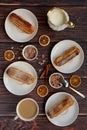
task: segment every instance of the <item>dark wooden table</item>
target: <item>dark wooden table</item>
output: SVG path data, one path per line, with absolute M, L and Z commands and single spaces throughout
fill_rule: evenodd
M 50 53 L 54 45 L 58 42 L 65 39 L 70 39 L 75 41 L 79 43 L 83 49 L 84 51 L 85 57 L 84 62 L 81 68 L 73 74 L 77 74 L 81 77 L 82 81 L 81 85 L 80 86 L 77 90 L 81 92 L 85 95 L 87 96 L 87 1 L 85 0 L 75 0 L 71 1 L 67 0 L 37 0 L 24 0 L 26 1 L 18 0 L 0 0 L 0 130 L 86 130 L 87 128 L 87 98 L 83 99 L 78 95 L 68 88 L 62 88 L 57 91 L 59 92 L 64 91 L 69 93 L 73 95 L 77 100 L 79 104 L 80 108 L 80 112 L 78 117 L 76 121 L 71 125 L 66 127 L 61 127 L 63 128 L 54 125 L 50 123 L 46 117 L 44 107 L 45 109 L 45 104 L 49 96 L 55 93 L 56 91 L 57 90 L 51 88 L 46 80 L 38 78 L 38 82 L 34 90 L 30 93 L 24 96 L 16 96 L 8 92 L 5 87 L 3 81 L 3 75 L 4 71 L 8 65 L 15 61 L 25 61 L 21 54 L 21 51 L 24 46 L 30 44 L 34 45 L 38 48 L 39 52 L 38 59 L 35 60 L 29 63 L 33 65 L 35 68 L 39 76 L 41 72 L 48 63 L 50 63 Z M 23 44 L 15 42 L 8 37 L 5 31 L 4 26 L 5 19 L 9 12 L 18 8 L 24 8 L 29 10 L 33 12 L 36 16 L 38 20 L 39 26 L 38 32 L 36 36 L 30 41 Z M 58 32 L 53 31 L 48 27 L 46 14 L 48 10 L 52 7 L 56 6 L 66 10 L 69 14 L 71 19 L 75 24 L 76 25 L 74 29 L 65 29 L 64 31 Z M 19 119 L 15 121 L 13 119 L 16 114 L 15 110 L 16 108 L 17 102 L 26 97 L 30 97 L 34 99 L 38 102 L 40 109 L 39 115 L 38 116 L 34 121 L 30 122 L 26 122 L 22 121 Z M 37 87 L 40 84 L 44 84 L 48 85 L 49 93 L 45 98 L 42 98 L 37 95 L 36 91 Z M 38 42 L 39 35 L 46 34 L 50 36 L 51 40 L 51 42 L 49 46 L 45 47 L 41 47 Z M 14 61 L 10 62 L 8 62 L 4 59 L 3 54 L 6 49 L 13 49 L 13 52 L 14 50 L 16 56 Z M 68 81 L 72 74 L 64 74 L 64 76 Z M 51 67 L 50 74 L 57 71 L 52 67 Z M 45 55 L 44 60 L 42 57 L 43 53 Z M 39 64 L 45 60 L 44 64 Z

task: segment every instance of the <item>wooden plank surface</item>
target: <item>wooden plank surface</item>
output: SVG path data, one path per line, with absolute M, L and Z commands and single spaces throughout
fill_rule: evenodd
M 49 34 L 50 38 L 51 38 L 51 42 L 57 42 L 64 39 L 70 39 L 74 40 L 78 42 L 82 42 L 82 43 L 86 41 L 87 31 L 86 26 L 87 28 L 87 20 L 86 18 L 87 14 L 86 12 L 87 8 L 85 7 L 72 7 L 66 6 L 68 7 L 62 7 L 62 9 L 64 9 L 68 12 L 70 16 L 70 20 L 74 22 L 75 24 L 75 28 L 73 29 L 68 29 L 68 28 L 63 31 L 59 32 L 53 31 L 48 27 L 47 20 L 47 15 L 46 17 L 47 11 L 51 8 L 49 7 L 39 7 L 37 6 L 34 8 L 26 6 L 13 5 L 9 5 L 9 9 L 8 6 L 8 5 L 4 6 L 0 6 L 0 13 L 1 11 L 0 16 L 0 41 L 3 42 L 14 42 L 10 39 L 9 39 L 5 32 L 4 25 L 4 23 L 5 19 L 9 12 L 10 12 L 15 9 L 19 8 L 23 8 L 31 10 L 36 16 L 38 20 L 39 24 L 39 29 L 37 35 L 30 41 L 28 42 L 38 42 L 38 39 L 41 34 L 46 33 L 44 34 Z M 4 10 L 4 14 L 3 11 L 3 9 Z M 5 8 L 5 11 L 4 9 Z M 52 33 L 49 33 L 50 32 Z
M 1 5 L 6 5 L 10 4 L 13 5 L 11 4 L 18 5 L 23 5 L 21 4 L 30 6 L 34 5 L 32 6 L 64 6 L 62 5 L 67 6 L 83 6 L 87 5 L 87 1 L 85 0 L 72 0 L 74 1 L 62 0 L 63 1 L 60 0 L 56 1 L 58 0 L 53 1 L 55 0 L 44 0 L 46 1 L 42 0 L 38 1 L 40 0 L 25 0 L 27 1 L 19 0 L 13 0 L 15 1 L 11 0 L 0 0 Z
M 87 120 L 85 116 L 84 117 L 82 116 L 78 116 L 78 118 L 72 125 L 65 127 L 61 127 L 55 126 L 48 121 L 44 115 L 42 115 L 38 117 L 37 118 L 35 121 L 30 122 L 26 122 L 19 120 L 15 121 L 14 122 L 13 117 L 5 118 L 0 118 L 0 129 L 3 130 L 9 130 L 10 127 L 10 130 L 42 130 L 46 129 L 47 130 L 47 129 L 51 130 L 55 129 L 53 130 L 82 130 L 80 129 L 86 130 L 87 126 L 86 120 Z M 84 125 L 81 125 L 82 124 Z
M 34 1 L 28 0 L 23 1 L 21 0 L 13 0 L 15 1 L 9 0 L 0 0 L 0 130 L 52 130 L 86 130 L 87 128 L 87 78 L 87 1 L 85 0 L 78 0 L 70 1 L 66 0 L 62 1 L 52 0 L 45 0 L 47 1 L 41 0 L 32 0 Z M 31 62 L 27 62 L 33 65 L 37 72 L 39 78 L 40 74 L 48 63 L 51 63 L 50 58 L 50 54 L 53 47 L 56 43 L 65 39 L 70 39 L 75 41 L 79 43 L 83 49 L 85 58 L 82 67 L 77 71 L 73 73 L 73 74 L 77 74 L 81 77 L 81 81 L 82 81 L 80 86 L 77 90 L 83 93 L 86 97 L 85 99 L 83 99 L 78 95 L 68 88 L 62 88 L 57 91 L 59 92 L 64 91 L 69 93 L 73 95 L 77 100 L 79 104 L 80 108 L 80 112 L 78 117 L 76 121 L 71 125 L 66 127 L 60 128 L 62 127 L 55 126 L 48 121 L 45 115 L 45 110 L 44 110 L 47 99 L 53 94 L 57 92 L 55 89 L 51 88 L 48 82 L 48 80 L 47 81 L 43 79 L 42 80 L 38 78 L 38 83 L 37 84 L 34 90 L 30 93 L 26 95 L 22 96 L 16 96 L 8 92 L 4 85 L 3 80 L 3 73 L 7 66 L 15 61 L 25 61 L 21 53 L 23 47 L 29 44 L 35 45 L 38 48 L 39 54 L 37 59 Z M 29 10 L 33 12 L 36 16 L 38 20 L 39 26 L 39 28 L 37 34 L 33 39 L 28 42 L 24 44 L 15 42 L 8 37 L 5 31 L 4 27 L 4 23 L 7 16 L 12 10 L 16 9 L 18 8 L 24 8 Z M 63 31 L 59 32 L 54 31 L 50 29 L 47 23 L 47 17 L 46 15 L 48 10 L 54 6 L 60 7 L 68 12 L 70 17 L 70 20 L 74 22 L 75 23 L 75 27 L 74 29 L 70 29 L 68 28 Z M 16 114 L 15 110 L 18 102 L 25 97 L 29 97 L 33 98 L 38 102 L 40 109 L 39 115 L 38 116 L 34 121 L 30 122 L 26 122 L 22 121 L 19 119 L 16 121 L 12 120 Z M 46 84 L 48 87 L 49 91 L 48 95 L 44 98 L 42 98 L 38 96 L 36 91 L 39 84 Z M 43 34 L 46 34 L 50 36 L 51 40 L 51 42 L 49 46 L 45 47 L 41 47 L 38 42 L 39 36 Z M 14 61 L 10 62 L 5 61 L 5 60 L 3 56 L 5 50 L 8 50 L 6 49 L 11 49 L 14 51 L 16 56 Z M 72 75 L 72 74 L 63 74 L 65 78 L 65 79 L 69 80 Z M 47 80 L 48 78 L 51 73 L 56 72 L 56 71 L 52 65 L 50 70 Z M 43 61 L 44 60 L 46 62 L 42 65 L 38 64 Z M 44 53 L 44 59 L 41 58 Z

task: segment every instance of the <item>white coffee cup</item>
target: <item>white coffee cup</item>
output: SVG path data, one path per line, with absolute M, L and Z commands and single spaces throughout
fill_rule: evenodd
M 14 117 L 14 120 L 17 120 L 19 118 L 24 121 L 30 121 L 34 120 L 37 116 L 39 112 L 39 107 L 37 103 L 34 99 L 30 98 L 25 98 L 20 101 L 19 102 L 17 105 L 16 110 L 17 116 Z
M 68 13 L 64 10 L 57 7 L 54 7 L 48 11 L 47 14 L 48 19 L 48 23 L 51 29 L 56 30 L 54 31 L 59 31 L 63 30 L 68 27 L 73 28 L 75 25 L 74 26 L 73 22 L 69 21 L 69 17 Z

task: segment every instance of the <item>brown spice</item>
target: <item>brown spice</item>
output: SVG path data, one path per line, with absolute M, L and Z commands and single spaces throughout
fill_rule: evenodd
M 19 56 L 18 59 L 19 60 L 22 58 Z
M 36 55 L 36 49 L 32 47 L 27 47 L 29 48 L 26 48 L 24 53 L 25 57 L 29 59 L 33 59 Z
M 44 63 L 42 62 L 37 63 L 42 66 Z
M 61 86 L 61 84 L 59 80 L 61 77 L 59 74 L 55 74 L 51 76 L 50 81 L 51 85 L 57 88 L 60 88 Z
M 45 55 L 43 53 L 41 57 L 42 57 L 43 60 L 45 57 Z

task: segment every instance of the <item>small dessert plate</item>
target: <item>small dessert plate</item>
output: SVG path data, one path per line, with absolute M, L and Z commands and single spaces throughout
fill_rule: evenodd
M 16 62 L 15 62 L 9 65 L 4 72 L 3 78 L 4 84 L 8 91 L 15 95 L 24 95 L 30 93 L 35 87 L 37 83 L 37 73 L 33 66 L 26 62 L 20 61 Z M 10 67 L 15 67 L 21 70 L 23 70 L 23 71 L 28 73 L 32 75 L 34 78 L 35 79 L 34 83 L 33 83 L 29 85 L 19 82 L 18 81 L 11 78 L 7 75 L 6 70 Z
M 70 94 L 65 92 L 60 92 L 56 93 L 49 97 L 46 103 L 45 108 L 45 112 L 48 119 L 51 123 L 57 126 L 61 126 L 62 127 L 67 126 L 71 124 L 77 119 L 79 112 L 79 107 L 78 103 L 74 97 Z M 67 96 L 71 96 L 74 101 L 74 104 L 59 115 L 53 118 L 50 118 L 47 113 L 48 109 L 52 107 L 53 105 L 54 104 L 59 101 L 59 102 L 64 98 Z
M 32 39 L 36 34 L 38 30 L 38 22 L 36 16 L 30 11 L 29 10 L 20 8 L 20 9 L 13 10 L 10 14 L 9 12 L 9 14 L 6 19 L 5 22 L 5 29 L 8 36 L 13 40 L 17 42 L 23 42 L 21 43 L 26 42 Z M 28 22 L 29 22 L 34 26 L 35 30 L 32 34 L 27 34 L 22 31 L 16 27 L 13 23 L 10 22 L 9 17 L 9 15 L 12 13 L 16 13 L 17 14 L 27 21 Z
M 63 40 L 59 42 L 53 47 L 53 48 L 51 52 L 51 60 L 52 64 L 56 70 L 61 72 L 64 73 L 72 73 L 78 70 L 82 65 L 84 61 L 84 54 L 83 50 L 79 44 L 74 41 L 70 40 Z M 81 53 L 74 58 L 65 64 L 61 66 L 59 66 L 55 65 L 54 61 L 57 56 L 59 56 L 67 50 L 72 47 L 75 46 L 79 48 L 80 52 Z

